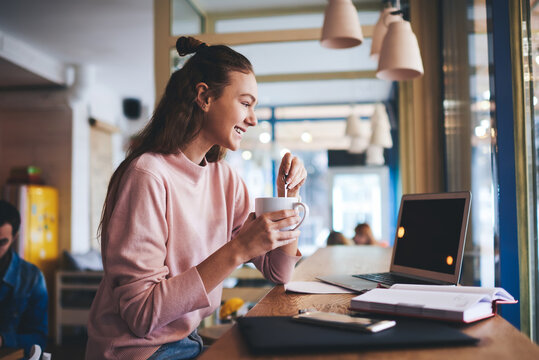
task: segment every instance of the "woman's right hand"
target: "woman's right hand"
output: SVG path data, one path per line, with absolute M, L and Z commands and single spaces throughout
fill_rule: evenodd
M 236 236 L 232 241 L 236 243 L 243 258 L 243 261 L 246 262 L 256 257 L 264 254 L 274 249 L 291 243 L 297 240 L 300 234 L 299 230 L 280 231 L 280 229 L 300 223 L 301 219 L 296 210 L 290 209 L 277 211 L 263 214 L 256 218 L 255 213 L 250 213 L 247 219 Z

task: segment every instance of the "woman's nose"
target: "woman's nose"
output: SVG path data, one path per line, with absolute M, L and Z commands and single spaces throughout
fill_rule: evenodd
M 246 119 L 247 124 L 249 124 L 251 126 L 256 126 L 258 122 L 256 115 L 254 111 L 254 110 L 250 112 Z

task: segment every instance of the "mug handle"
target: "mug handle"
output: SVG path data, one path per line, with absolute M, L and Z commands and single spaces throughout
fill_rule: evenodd
M 305 204 L 301 202 L 296 202 L 294 203 L 293 204 L 293 209 L 297 209 L 298 207 L 302 207 L 303 209 L 303 216 L 301 220 L 294 228 L 290 229 L 290 231 L 296 230 L 303 222 L 308 216 L 309 214 L 309 207 Z

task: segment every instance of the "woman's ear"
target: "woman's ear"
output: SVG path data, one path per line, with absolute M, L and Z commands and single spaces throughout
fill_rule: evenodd
M 206 113 L 209 109 L 210 101 L 209 88 L 207 84 L 203 82 L 201 82 L 196 85 L 195 89 L 197 94 L 196 101 L 200 108 Z

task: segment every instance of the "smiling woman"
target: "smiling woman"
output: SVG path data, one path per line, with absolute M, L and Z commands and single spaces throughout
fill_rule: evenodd
M 257 124 L 254 108 L 257 102 L 258 90 L 251 64 L 243 55 L 224 45 L 208 45 L 191 37 L 180 37 L 175 45 L 180 56 L 194 54 L 170 78 L 164 94 L 148 124 L 138 135 L 125 159 L 112 176 L 108 189 L 101 224 L 101 240 L 104 276 L 91 308 L 88 330 L 87 359 L 134 358 L 164 359 L 172 357 L 179 359 L 196 357 L 203 347 L 196 329 L 203 318 L 212 314 L 220 303 L 223 280 L 244 262 L 251 261 L 273 283 L 287 283 L 300 254 L 297 249 L 299 230 L 277 231 L 300 221 L 294 210 L 282 210 L 260 215 L 249 213 L 251 201 L 246 185 L 236 172 L 223 158 L 225 150 L 237 150 L 246 131 Z M 282 159 L 277 182 L 282 196 L 286 185 L 289 197 L 295 197 L 306 180 L 306 171 L 301 160 L 288 153 Z

